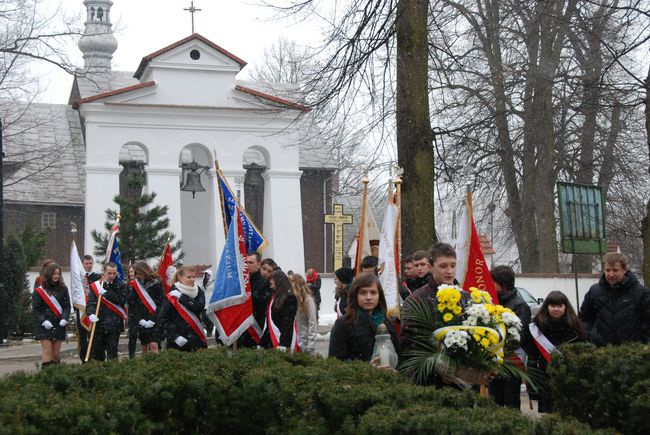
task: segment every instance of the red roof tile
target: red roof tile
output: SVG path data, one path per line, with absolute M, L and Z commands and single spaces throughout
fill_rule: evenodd
M 147 87 L 154 86 L 156 83 L 153 81 L 149 81 L 147 82 L 141 83 L 110 91 L 105 92 L 75 101 L 73 104 L 73 108 L 78 108 L 80 104 L 88 103 L 94 101 L 112 96 L 129 92 L 135 90 Z
M 282 98 L 271 95 L 263 92 L 239 85 L 236 85 L 235 89 L 242 92 L 267 100 L 283 105 L 287 106 L 291 108 L 307 112 L 311 111 L 311 108 L 301 104 Z

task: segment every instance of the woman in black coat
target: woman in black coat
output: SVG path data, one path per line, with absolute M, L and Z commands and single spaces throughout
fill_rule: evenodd
M 397 352 L 397 338 L 391 322 L 386 318 L 387 306 L 382 287 L 377 276 L 373 273 L 361 273 L 353 282 L 349 292 L 347 309 L 344 317 L 338 318 L 333 326 L 330 337 L 329 356 L 342 360 L 358 360 L 370 362 L 373 353 L 378 326 L 383 323 L 390 333 L 393 344 Z
M 538 369 L 545 374 L 540 386 L 538 409 L 539 413 L 552 412 L 552 402 L 548 386 L 548 376 L 546 372 L 553 350 L 548 348 L 548 341 L 556 348 L 563 344 L 586 340 L 586 335 L 582 325 L 576 313 L 566 295 L 559 291 L 552 291 L 545 299 L 538 313 L 529 327 L 532 337 L 527 346 L 526 351 L 529 357 L 527 366 Z
M 34 291 L 32 295 L 32 310 L 36 319 L 35 332 L 35 338 L 40 341 L 42 349 L 42 368 L 60 362 L 60 351 L 62 340 L 66 339 L 66 329 L 71 309 L 68 291 L 62 280 L 61 269 L 56 263 L 50 263 L 44 270 L 41 284 Z
M 158 322 L 159 314 L 165 298 L 165 294 L 159 277 L 146 262 L 138 262 L 132 267 L 134 268 L 135 280 L 131 281 L 128 298 L 129 314 L 129 322 L 133 321 L 133 324 L 129 323 L 129 328 L 136 328 L 141 344 L 143 353 L 158 353 L 158 347 L 160 340 L 160 334 Z M 139 294 L 143 289 L 146 294 Z M 147 298 L 147 295 L 151 299 L 152 305 Z
M 205 295 L 203 291 L 195 282 L 195 272 L 193 267 L 181 266 L 177 271 L 173 279 L 174 283 L 162 304 L 158 320 L 158 325 L 167 342 L 167 349 L 175 349 L 183 351 L 193 351 L 203 348 L 207 348 L 207 337 L 198 316 L 205 309 Z
M 280 270 L 272 272 L 269 282 L 272 291 L 272 295 L 266 310 L 266 327 L 263 334 L 261 342 L 261 346 L 265 348 L 275 348 L 283 351 L 288 350 L 292 352 L 297 350 L 296 346 L 292 347 L 292 343 L 297 343 L 298 337 L 294 337 L 294 324 L 298 306 L 297 299 L 295 295 L 291 292 L 291 284 L 286 274 Z

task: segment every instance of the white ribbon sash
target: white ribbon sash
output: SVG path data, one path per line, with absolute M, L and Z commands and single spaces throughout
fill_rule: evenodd
M 552 352 L 558 352 L 555 346 L 539 329 L 535 323 L 529 323 L 529 329 L 536 345 L 540 352 L 543 358 L 548 362 L 550 362 Z
M 59 318 L 62 318 L 62 308 L 57 299 L 53 296 L 48 295 L 44 289 L 40 286 L 36 288 L 36 291 L 43 300 L 48 306 L 53 313 Z
M 139 298 L 149 313 L 150 314 L 154 314 L 157 308 L 156 304 L 149 294 L 139 281 L 137 279 L 130 282 L 131 287 L 135 290 L 139 297 Z

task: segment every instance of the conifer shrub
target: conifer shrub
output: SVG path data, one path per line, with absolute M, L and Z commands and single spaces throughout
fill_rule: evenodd
M 418 433 L 535 434 L 552 427 L 555 434 L 590 433 L 590 428 L 571 419 L 566 423 L 544 418 L 538 422 L 497 406 L 473 392 L 414 386 L 400 375 L 379 370 L 360 362 L 347 363 L 301 355 L 293 355 L 269 351 L 240 350 L 235 353 L 220 347 L 190 354 L 172 351 L 128 361 L 92 362 L 82 366 L 72 365 L 52 366 L 35 375 L 15 374 L 0 381 L 0 433 L 46 433 L 59 432 L 88 434 L 103 433 L 244 433 L 249 434 L 266 433 L 345 434 L 368 433 Z
M 610 427 L 627 434 L 647 433 L 650 410 L 650 346 L 638 343 L 619 346 L 596 347 L 585 343 L 562 346 L 560 356 L 552 358 L 549 371 L 551 392 L 554 399 L 554 408 L 563 416 L 571 416 L 596 428 Z

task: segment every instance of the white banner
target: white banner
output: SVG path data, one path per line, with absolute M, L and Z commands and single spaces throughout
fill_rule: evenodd
M 79 309 L 83 312 L 85 312 L 86 302 L 86 298 L 84 288 L 85 275 L 82 263 L 75 243 L 73 239 L 72 244 L 70 258 L 70 299 L 73 306 Z
M 379 279 L 382 285 L 386 299 L 389 315 L 396 315 L 399 311 L 399 287 L 400 283 L 397 274 L 395 256 L 395 243 L 399 213 L 398 207 L 394 204 L 388 204 L 385 212 L 380 239 L 378 259 L 379 259 Z

